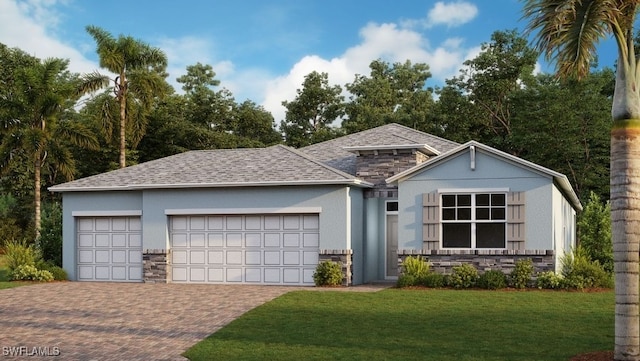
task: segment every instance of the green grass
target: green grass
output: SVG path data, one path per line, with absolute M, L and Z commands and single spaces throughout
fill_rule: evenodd
M 447 361 L 492 360 L 514 361 L 523 360 L 566 360 L 579 353 L 613 349 L 614 317 L 614 292 L 590 293 L 570 292 L 512 291 L 408 290 L 391 289 L 375 293 L 296 291 L 282 296 L 249 312 L 185 352 L 184 356 L 192 360 L 430 360 Z

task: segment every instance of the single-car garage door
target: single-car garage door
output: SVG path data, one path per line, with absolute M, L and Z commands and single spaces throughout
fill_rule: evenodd
M 319 214 L 270 214 L 268 215 L 218 215 L 196 216 L 171 216 L 169 220 L 171 245 L 171 278 L 173 282 L 280 284 L 303 285 L 313 285 L 313 274 L 318 262 L 319 238 Z
M 77 245 L 78 281 L 116 281 L 137 282 L 142 280 L 142 258 L 141 225 L 140 217 L 78 217 L 77 222 Z

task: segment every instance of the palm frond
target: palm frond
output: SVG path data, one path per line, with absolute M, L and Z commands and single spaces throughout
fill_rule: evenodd
M 83 75 L 77 87 L 77 94 L 81 95 L 94 92 L 109 86 L 110 82 L 110 77 L 103 75 L 96 71 Z
M 99 142 L 94 133 L 88 128 L 78 122 L 66 121 L 59 123 L 55 130 L 55 139 L 64 139 L 77 146 L 87 149 L 94 150 L 98 150 L 100 146 Z
M 526 0 L 523 12 L 524 17 L 529 19 L 527 33 L 537 32 L 535 47 L 545 55 L 546 59 L 555 62 L 560 75 L 565 76 L 575 75 L 581 77 L 588 73 L 590 66 L 596 55 L 596 47 L 599 41 L 607 36 L 611 31 L 612 22 L 620 18 L 620 11 L 613 3 L 617 0 Z

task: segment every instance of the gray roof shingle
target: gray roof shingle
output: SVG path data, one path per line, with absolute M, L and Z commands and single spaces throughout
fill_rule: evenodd
M 427 145 L 441 153 L 451 150 L 459 146 L 458 143 L 435 136 L 397 124 L 393 123 L 359 132 L 351 134 L 338 138 L 315 144 L 298 149 L 302 152 L 332 167 L 340 170 L 349 174 L 355 175 L 356 171 L 356 155 L 344 148 L 363 146 L 378 146 Z
M 281 145 L 277 145 L 266 148 L 225 149 L 191 151 L 80 179 L 51 187 L 51 191 L 100 190 L 194 187 L 237 186 L 295 184 L 354 184 L 369 185 L 353 176 L 327 166 L 292 148 Z

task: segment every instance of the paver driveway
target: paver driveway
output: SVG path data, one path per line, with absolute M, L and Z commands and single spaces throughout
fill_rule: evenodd
M 63 282 L 36 285 L 0 290 L 0 359 L 4 359 L 10 351 L 21 352 L 23 356 L 13 358 L 29 360 L 40 358 L 31 355 L 39 353 L 32 348 L 41 348 L 40 352 L 59 353 L 58 357 L 43 357 L 52 360 L 186 360 L 179 355 L 192 345 L 220 328 L 247 311 L 296 288 L 291 287 L 164 284 L 97 283 Z

